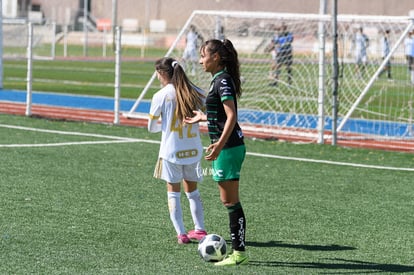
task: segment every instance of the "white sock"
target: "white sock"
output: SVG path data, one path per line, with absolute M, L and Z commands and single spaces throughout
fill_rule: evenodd
M 411 83 L 414 84 L 414 70 L 411 70 Z
M 177 235 L 184 234 L 186 234 L 185 227 L 184 227 L 182 211 L 180 199 L 181 193 L 179 192 L 167 192 L 168 198 L 168 209 L 169 207 L 170 218 L 177 233 Z
M 198 189 L 190 193 L 187 193 L 186 191 L 186 195 L 189 201 L 189 204 L 191 213 L 195 228 L 195 230 L 205 230 L 204 219 L 204 211 L 202 202 L 200 194 Z

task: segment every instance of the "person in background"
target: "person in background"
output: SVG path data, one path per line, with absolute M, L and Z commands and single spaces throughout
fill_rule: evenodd
M 414 86 L 414 38 L 412 38 L 412 41 L 410 49 L 410 74 L 411 84 L 413 84 Z M 414 34 L 414 31 L 412 31 L 412 34 Z
M 354 36 L 353 41 L 352 47 L 354 51 L 355 59 L 355 66 L 356 72 L 359 77 L 363 77 L 366 65 L 368 60 L 367 55 L 367 49 L 369 46 L 369 39 L 367 35 L 363 32 L 363 28 L 361 27 L 360 26 Z
M 410 30 L 404 40 L 405 55 L 407 63 L 408 71 L 411 71 L 411 69 L 413 61 L 413 57 L 411 54 L 412 49 L 414 41 L 412 36 L 414 31 L 414 30 Z
M 281 73 L 281 69 L 283 65 L 286 66 L 287 76 L 287 82 L 290 86 L 292 83 L 292 69 L 291 67 L 293 63 L 293 49 L 292 45 L 294 38 L 292 33 L 287 30 L 287 26 L 283 23 L 280 28 L 278 33 L 273 36 L 272 42 L 274 46 L 274 50 L 276 55 L 274 77 L 274 81 L 269 85 L 273 86 L 277 86 L 278 82 L 280 81 L 279 77 Z
M 197 63 L 199 58 L 198 53 L 198 48 L 199 42 L 203 43 L 203 38 L 197 31 L 195 26 L 194 25 L 190 25 L 189 30 L 186 36 L 186 44 L 182 58 L 183 62 L 184 70 L 188 70 L 187 69 L 191 70 L 190 74 L 193 76 L 195 75 Z
M 276 79 L 275 78 L 275 73 L 277 66 L 277 59 L 276 46 L 274 42 L 278 38 L 279 28 L 275 26 L 272 25 L 271 29 L 272 29 L 274 33 L 272 38 L 269 44 L 265 47 L 264 51 L 271 54 L 271 57 L 272 61 L 270 67 L 269 78 L 272 80 Z
M 183 119 L 192 114 L 192 110 L 203 110 L 205 101 L 205 95 L 203 91 L 192 84 L 187 77 L 182 67 L 172 58 L 165 57 L 156 61 L 155 65 L 157 77 L 163 88 L 154 94 L 151 103 L 148 124 L 148 132 L 162 132 L 161 142 L 157 164 L 154 173 L 154 177 L 166 181 L 167 187 L 168 206 L 171 220 L 176 231 L 179 245 L 190 243 L 192 239 L 201 240 L 206 234 L 204 222 L 204 212 L 200 194 L 196 184 L 201 181 L 203 176 L 200 162 L 202 157 L 203 149 L 200 137 L 198 124 L 188 125 L 183 124 Z M 181 194 L 181 181 L 183 184 L 184 190 L 189 202 L 190 209 L 195 229 L 187 233 L 184 227 L 182 209 L 180 200 Z M 161 117 L 161 124 L 157 123 Z
M 222 40 L 212 39 L 203 43 L 200 50 L 200 63 L 206 72 L 212 75 L 209 91 L 206 100 L 206 114 L 200 111 L 194 110 L 194 116 L 185 118 L 184 122 L 189 124 L 207 121 L 208 131 L 211 143 L 207 148 L 205 159 L 212 162 L 212 177 L 217 182 L 220 193 L 220 198 L 228 213 L 230 234 L 233 252 L 223 260 L 214 264 L 218 266 L 231 266 L 248 264 L 248 259 L 245 250 L 246 219 L 239 195 L 239 184 L 241 168 L 245 157 L 246 151 L 243 134 L 238 122 L 237 105 L 237 100 L 241 95 L 240 66 L 237 53 L 231 41 L 227 39 Z
M 414 30 L 410 30 L 412 31 L 408 32 L 407 36 L 404 41 L 405 51 L 406 58 L 408 66 L 409 75 L 411 84 L 414 84 L 414 40 L 413 33 L 414 35 Z
M 389 30 L 385 30 L 384 34 L 381 40 L 382 52 L 382 56 L 383 60 L 389 55 L 390 51 L 390 30 L 388 29 Z M 391 62 L 389 58 L 384 68 L 380 73 L 378 77 L 380 77 L 383 73 L 387 72 L 387 78 L 390 80 L 392 80 L 391 71 Z

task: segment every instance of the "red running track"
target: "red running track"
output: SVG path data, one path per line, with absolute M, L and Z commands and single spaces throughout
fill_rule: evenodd
M 114 113 L 109 111 L 105 111 L 85 109 L 81 109 L 61 107 L 55 107 L 40 105 L 33 105 L 31 111 L 31 116 L 48 119 L 74 121 L 80 121 L 110 124 L 114 124 Z M 342 134 L 337 140 L 337 145 L 347 147 L 352 147 L 393 151 L 414 153 L 414 140 L 400 141 L 364 139 L 357 136 L 347 136 Z M 315 137 L 310 137 L 305 135 L 301 136 L 285 134 L 280 134 L 276 131 L 257 131 L 257 129 L 249 129 L 249 127 L 242 127 L 245 136 L 249 138 L 254 138 L 280 140 L 291 142 L 316 143 Z M 0 113 L 16 115 L 25 115 L 26 105 L 21 103 L 0 102 Z M 146 127 L 147 123 L 147 119 L 130 118 L 120 115 L 119 120 L 120 125 L 140 127 Z M 332 140 L 328 138 L 323 142 L 326 144 L 331 144 Z M 203 132 L 207 131 L 206 127 L 201 127 Z M 329 131 L 325 135 L 330 136 Z

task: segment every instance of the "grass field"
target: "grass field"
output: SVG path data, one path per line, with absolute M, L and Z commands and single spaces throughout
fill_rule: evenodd
M 33 66 L 34 70 L 33 77 L 35 79 L 33 83 L 33 90 L 38 91 L 48 91 L 75 94 L 83 94 L 113 97 L 114 91 L 114 76 L 115 66 L 113 61 L 99 61 L 95 62 L 89 61 L 70 60 L 48 61 L 35 61 Z M 122 97 L 127 98 L 137 98 L 140 92 L 148 81 L 153 73 L 154 61 L 143 61 L 141 62 L 122 62 Z M 26 80 L 27 66 L 23 60 L 9 60 L 5 62 L 4 77 L 4 88 L 11 89 L 26 90 Z
M 231 268 L 218 268 L 201 260 L 196 252 L 197 244 L 177 245 L 173 228 L 168 216 L 165 184 L 153 178 L 152 173 L 157 156 L 160 136 L 140 128 L 46 120 L 16 116 L 0 115 L 1 208 L 0 217 L 0 274 L 321 274 L 414 273 L 414 225 L 412 217 L 413 199 L 414 156 L 410 154 L 342 148 L 328 145 L 298 144 L 246 139 L 248 152 L 241 177 L 241 197 L 247 219 L 247 251 L 250 258 L 250 265 Z M 221 234 L 229 241 L 226 211 L 220 203 L 216 185 L 207 174 L 200 188 L 205 208 L 207 231 Z M 186 228 L 192 228 L 187 201 L 183 199 Z M 207 137 L 203 136 L 204 145 L 208 143 Z M 203 167 L 208 168 L 209 164 L 203 161 Z

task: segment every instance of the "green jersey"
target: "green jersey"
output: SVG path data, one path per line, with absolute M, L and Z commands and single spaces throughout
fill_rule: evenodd
M 218 141 L 222 134 L 227 117 L 224 109 L 223 102 L 227 100 L 233 100 L 236 108 L 236 115 L 237 113 L 237 103 L 234 83 L 230 75 L 223 70 L 217 73 L 213 78 L 211 82 L 209 92 L 206 99 L 207 118 L 208 130 L 210 138 L 212 143 Z M 231 134 L 224 147 L 225 148 L 230 148 L 244 144 L 242 131 L 237 121 Z

